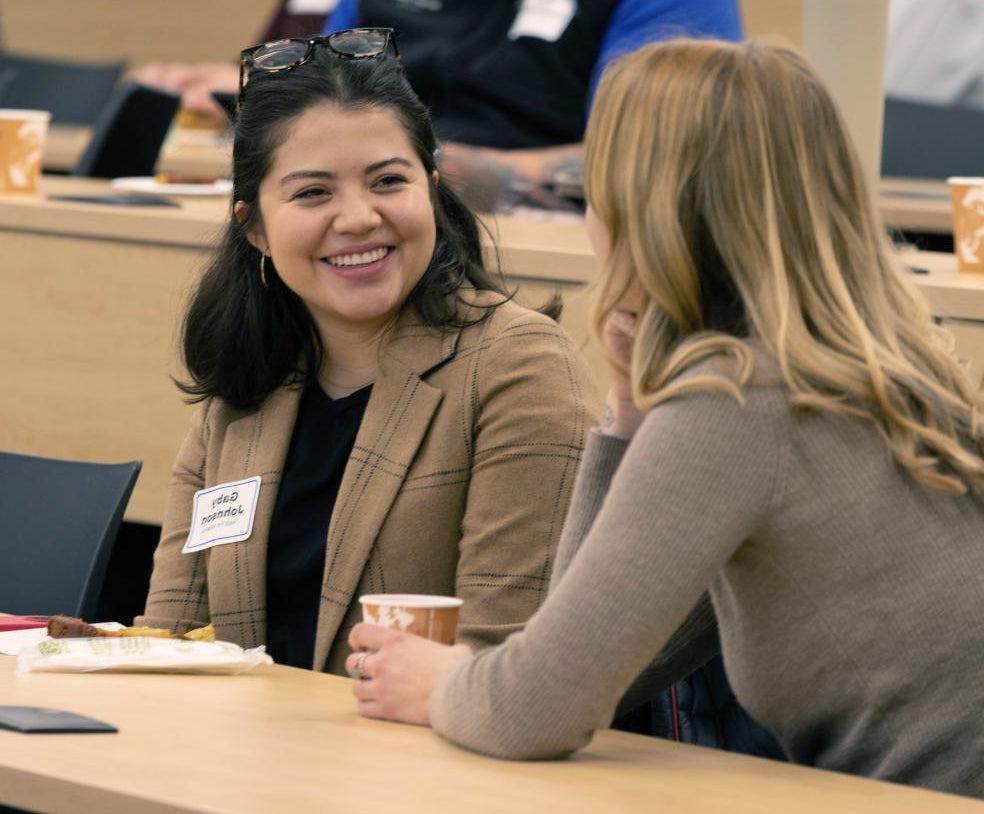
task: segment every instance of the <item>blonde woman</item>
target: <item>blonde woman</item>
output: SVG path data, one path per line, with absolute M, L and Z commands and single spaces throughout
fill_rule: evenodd
M 755 44 L 679 41 L 645 48 L 618 62 L 603 79 L 587 135 L 588 225 L 604 270 L 596 315 L 616 366 L 628 370 L 609 396 L 610 418 L 589 440 L 546 602 L 521 633 L 478 655 L 361 624 L 351 636 L 363 678 L 354 687 L 362 714 L 430 724 L 448 739 L 479 752 L 511 758 L 557 757 L 585 745 L 643 669 L 653 688 L 670 683 L 708 655 L 715 621 L 727 670 L 741 704 L 776 734 L 790 758 L 803 764 L 984 797 L 984 525 L 981 402 L 908 283 L 883 234 L 841 119 L 819 79 L 795 52 Z

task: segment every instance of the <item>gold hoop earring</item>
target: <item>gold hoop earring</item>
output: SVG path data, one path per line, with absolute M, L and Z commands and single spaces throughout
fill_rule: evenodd
M 266 263 L 267 257 L 265 254 L 261 254 L 261 259 L 259 267 L 259 273 L 261 282 L 264 287 L 268 287 L 268 284 L 266 276 Z

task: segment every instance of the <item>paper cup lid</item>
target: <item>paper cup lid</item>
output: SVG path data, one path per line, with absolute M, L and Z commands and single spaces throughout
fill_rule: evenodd
M 434 608 L 459 607 L 464 603 L 462 599 L 455 597 L 432 595 L 406 594 L 375 594 L 359 596 L 359 603 L 366 604 L 395 607 Z

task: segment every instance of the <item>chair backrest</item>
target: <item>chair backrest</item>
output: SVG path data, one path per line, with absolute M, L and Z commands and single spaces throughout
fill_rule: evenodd
M 148 176 L 152 174 L 163 142 L 180 104 L 180 95 L 136 83 L 128 83 L 118 88 L 94 125 L 92 139 L 72 171 L 72 175 L 102 178 L 113 178 L 123 176 Z
M 210 95 L 215 102 L 220 106 L 230 122 L 234 122 L 237 110 L 237 94 L 224 91 L 212 91 Z
M 0 452 L 0 610 L 18 614 L 67 614 L 92 619 L 102 586 L 107 563 L 127 503 L 142 464 L 138 461 L 116 464 L 107 464 L 51 459 Z
M 885 104 L 881 173 L 886 176 L 939 179 L 951 176 L 984 176 L 984 110 L 973 108 L 948 106 L 888 97 Z
M 0 108 L 44 109 L 51 112 L 51 123 L 58 124 L 92 125 L 110 99 L 124 69 L 123 62 L 96 64 L 59 61 L 4 52 L 0 52 Z

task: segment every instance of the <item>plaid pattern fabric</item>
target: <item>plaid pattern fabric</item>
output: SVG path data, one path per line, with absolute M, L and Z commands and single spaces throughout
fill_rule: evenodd
M 545 597 L 555 550 L 585 438 L 601 406 L 585 366 L 569 338 L 551 319 L 508 302 L 474 325 L 444 333 L 415 323 L 405 314 L 382 354 L 380 370 L 343 479 L 330 524 L 313 667 L 342 673 L 349 629 L 361 618 L 357 597 L 367 592 L 404 592 L 458 595 L 464 599 L 458 638 L 477 647 L 499 642 L 523 624 Z M 301 395 L 299 387 L 284 387 L 269 396 L 258 410 L 244 414 L 214 400 L 200 407 L 176 463 L 145 614 L 135 623 L 182 629 L 213 622 L 218 637 L 252 647 L 265 642 L 266 541 L 277 490 Z M 259 474 L 263 476 L 251 538 L 191 555 L 180 554 L 188 530 L 195 490 Z

